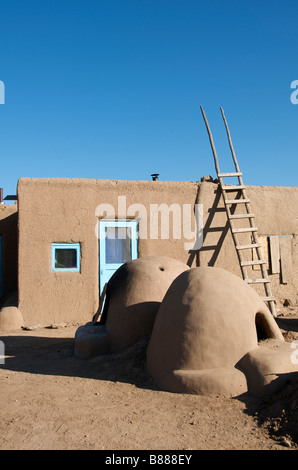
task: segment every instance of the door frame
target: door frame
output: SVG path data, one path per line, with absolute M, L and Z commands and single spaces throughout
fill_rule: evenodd
M 106 242 L 105 230 L 107 227 L 111 227 L 118 228 L 118 227 L 131 228 L 131 235 L 130 239 L 131 243 L 130 245 L 131 249 L 131 259 L 138 259 L 138 220 L 134 219 L 126 219 L 128 220 L 118 219 L 113 220 L 111 219 L 100 219 L 98 223 L 99 225 L 98 229 L 99 239 L 99 291 L 101 295 L 105 284 L 109 279 L 106 278 L 106 274 L 105 270 L 107 265 L 105 256 L 106 254 L 105 248 L 106 248 L 105 240 Z M 116 271 L 123 263 L 114 263 L 116 264 L 109 263 L 109 269 Z
M 2 291 L 3 293 L 2 288 L 2 235 L 0 235 L 0 300 L 2 297 Z

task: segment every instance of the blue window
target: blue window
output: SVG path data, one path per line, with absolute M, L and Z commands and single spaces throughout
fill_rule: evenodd
M 53 271 L 66 272 L 64 271 L 80 272 L 80 243 L 52 243 L 52 261 L 51 266 Z

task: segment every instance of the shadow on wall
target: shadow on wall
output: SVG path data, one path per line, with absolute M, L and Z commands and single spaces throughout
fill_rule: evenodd
M 0 234 L 2 237 L 2 298 L 1 300 L 11 292 L 17 290 L 18 280 L 18 231 L 18 214 L 16 212 L 0 220 Z
M 216 262 L 229 229 L 229 223 L 227 217 L 224 227 L 222 224 L 222 218 L 215 217 L 219 214 L 226 213 L 225 209 L 221 203 L 221 190 L 219 185 L 216 190 L 213 204 L 208 210 L 209 214 L 203 229 L 203 238 L 204 240 L 203 245 L 199 251 L 191 251 L 187 263 L 188 267 L 196 267 L 200 266 L 200 253 L 205 252 L 209 253 L 209 260 L 206 264 L 209 266 L 215 266 Z M 218 239 L 215 243 L 207 245 L 207 234 L 218 233 Z M 199 189 L 195 203 L 198 204 L 199 198 Z M 235 212 L 235 207 L 231 209 L 231 213 Z M 234 198 L 239 198 L 240 194 Z

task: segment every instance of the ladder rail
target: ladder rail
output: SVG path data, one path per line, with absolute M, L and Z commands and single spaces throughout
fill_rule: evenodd
M 233 160 L 234 162 L 235 168 L 238 173 L 240 170 L 234 149 L 228 125 L 225 116 L 224 111 L 222 107 L 220 107 L 221 112 L 225 127 Z M 261 266 L 262 277 L 265 279 L 269 278 L 266 267 L 263 263 Z M 267 282 L 264 285 L 267 297 L 272 297 L 271 289 Z M 259 244 L 257 232 L 252 232 L 252 237 L 253 243 Z M 262 259 L 261 247 L 259 245 L 256 249 L 258 260 Z M 276 316 L 275 306 L 274 302 L 270 300 L 270 305 L 272 313 Z M 247 199 L 246 189 L 242 189 L 241 191 L 245 199 Z M 250 212 L 250 203 L 245 203 L 246 208 L 248 213 Z M 243 185 L 242 176 L 238 176 L 239 184 Z M 249 221 L 251 228 L 253 224 L 253 219 L 249 218 Z
M 240 172 L 239 164 L 238 163 L 234 149 L 228 125 L 225 116 L 224 111 L 222 107 L 220 107 L 221 112 L 225 127 L 233 160 L 234 162 L 235 168 L 237 172 Z M 273 298 L 271 290 L 270 283 L 266 282 L 265 281 L 264 286 L 267 298 Z M 263 280 L 268 280 L 268 273 L 265 264 L 260 264 L 262 276 Z M 270 309 L 273 315 L 276 316 L 275 304 L 274 300 L 269 300 Z M 254 244 L 259 244 L 258 238 L 257 231 L 252 231 L 252 238 Z M 259 245 L 256 249 L 258 260 L 262 259 L 261 247 Z M 241 189 L 242 194 L 243 198 L 247 199 L 246 189 Z M 245 204 L 248 213 L 250 213 L 250 202 L 246 203 Z M 238 176 L 239 184 L 243 186 L 243 181 L 242 176 Z M 249 223 L 252 228 L 253 225 L 253 220 L 249 217 Z
M 222 176 L 220 172 L 219 164 L 216 150 L 213 138 L 209 124 L 206 116 L 202 106 L 200 106 L 203 117 L 205 123 L 209 138 L 213 154 L 215 166 L 217 174 L 221 189 L 223 185 Z M 241 251 L 236 250 L 237 255 L 243 278 L 247 278 L 247 274 L 246 267 L 241 265 L 244 260 Z M 230 227 L 234 229 L 232 220 L 229 217 L 231 214 L 231 209 L 226 203 L 224 197 L 224 203 L 227 215 L 228 215 L 230 226 Z M 235 246 L 239 245 L 239 240 L 238 242 L 237 234 L 232 232 L 233 241 Z M 241 176 L 240 168 L 236 168 L 236 172 L 240 174 L 238 176 L 238 181 Z M 230 173 L 226 175 L 231 175 Z
M 239 164 L 238 163 L 232 141 L 230 132 L 224 112 L 223 108 L 221 106 L 220 108 L 225 127 L 231 152 L 236 171 L 240 172 Z M 246 191 L 246 189 L 242 189 L 243 199 L 248 199 Z M 243 182 L 242 175 L 238 177 L 239 183 L 240 185 L 244 186 Z M 250 202 L 245 204 L 247 212 L 250 213 Z M 253 221 L 249 218 L 249 222 L 252 227 L 252 225 Z
M 236 156 L 226 118 L 222 106 L 220 108 L 227 135 L 230 149 L 235 168 L 235 173 L 221 173 L 220 171 L 218 158 L 211 130 L 205 112 L 200 104 L 201 110 L 209 138 L 214 159 L 215 167 L 220 187 L 222 192 L 225 208 L 228 218 L 232 236 L 238 258 L 243 279 L 249 284 L 259 284 L 263 282 L 266 296 L 263 300 L 268 302 L 272 315 L 276 317 L 275 301 L 271 291 L 270 282 L 265 262 L 262 258 L 261 246 L 258 239 L 257 229 L 254 225 L 254 216 L 251 211 L 249 198 L 247 196 L 246 187 L 243 182 L 242 176 Z M 249 279 L 246 267 L 255 265 L 259 265 L 261 270 L 262 279 L 255 280 Z M 242 252 L 248 248 L 252 248 L 256 250 L 257 257 L 257 261 L 245 261 Z M 251 245 L 242 245 L 238 239 L 238 235 L 242 232 L 251 232 Z M 234 225 L 234 220 L 247 218 L 249 222 L 249 227 L 245 229 L 237 229 Z M 229 186 L 224 184 L 222 178 L 233 176 L 238 178 L 238 185 Z M 240 203 L 245 206 L 246 214 L 242 214 L 238 218 L 234 213 L 236 206 Z M 237 191 L 241 198 L 235 199 L 228 199 L 227 194 L 228 191 Z
M 208 134 L 212 150 L 217 174 L 218 176 L 220 173 L 219 164 L 217 155 L 214 143 L 213 138 L 208 122 L 204 111 L 201 105 L 200 104 L 201 111 L 204 119 Z
M 200 106 L 203 117 L 206 127 L 213 154 L 215 166 L 217 174 L 221 189 L 223 185 L 222 178 L 220 171 L 218 159 L 216 150 L 213 138 L 209 124 L 206 116 L 202 106 Z M 243 278 L 247 278 L 247 272 L 245 267 L 241 264 L 244 260 L 243 256 L 241 251 L 236 250 Z M 224 203 L 226 211 L 228 216 L 231 228 L 234 228 L 232 220 L 229 217 L 231 214 L 230 208 L 226 203 L 224 197 Z M 240 244 L 239 243 L 236 233 L 232 233 L 232 235 L 235 247 Z M 239 168 L 236 168 L 237 173 L 239 173 L 238 180 L 241 174 Z
M 227 135 L 231 152 L 235 167 L 236 171 L 240 173 L 240 169 L 236 157 L 232 141 L 230 133 L 227 122 L 225 116 L 224 111 L 222 107 L 220 107 L 221 112 L 226 130 Z

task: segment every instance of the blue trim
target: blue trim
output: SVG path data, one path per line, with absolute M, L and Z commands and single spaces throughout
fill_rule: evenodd
M 0 235 L 0 300 L 2 297 L 2 235 Z
M 124 263 L 106 263 L 106 227 L 120 227 L 131 228 L 131 260 L 138 258 L 138 220 L 107 220 L 103 219 L 99 221 L 99 274 L 100 294 L 104 287 L 105 283 L 107 283 L 116 270 Z
M 52 243 L 51 254 L 51 267 L 52 271 L 57 272 L 80 272 L 80 260 L 81 256 L 80 243 Z M 55 265 L 55 255 L 56 249 L 76 249 L 77 253 L 77 266 L 74 268 L 56 268 Z

